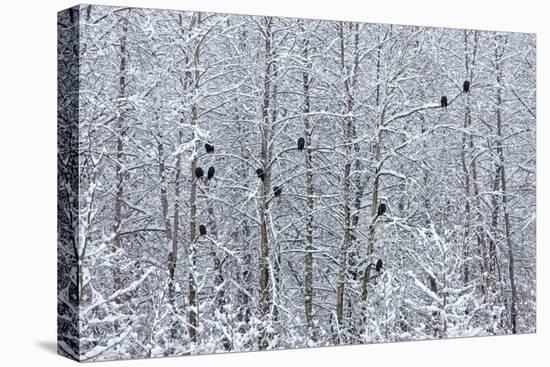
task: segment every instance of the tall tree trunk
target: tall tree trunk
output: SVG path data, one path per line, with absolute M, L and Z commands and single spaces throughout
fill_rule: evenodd
M 461 160 L 463 172 L 465 196 L 463 239 L 463 281 L 465 285 L 469 282 L 469 245 L 471 229 L 471 197 L 470 193 L 471 181 L 471 175 L 469 161 L 469 142 L 472 136 L 470 129 L 471 127 L 471 117 L 469 93 L 465 93 L 465 107 L 461 151 Z M 468 78 L 470 78 L 470 66 L 468 50 L 468 31 L 464 29 L 464 48 L 465 72 Z
M 124 147 L 127 128 L 126 123 L 126 105 L 122 102 L 117 120 L 115 130 L 117 138 L 116 143 L 116 158 L 115 162 L 116 166 L 115 181 L 116 190 L 114 208 L 114 228 L 113 226 L 114 235 L 112 251 L 116 252 L 122 247 L 121 236 L 123 218 L 124 192 L 124 188 L 126 172 Z M 120 45 L 119 84 L 118 94 L 117 98 L 121 100 L 126 97 L 128 52 L 127 45 L 127 41 L 129 22 L 129 11 L 121 18 L 122 28 L 122 34 L 120 40 Z M 115 290 L 120 289 L 122 282 L 120 269 L 116 268 L 113 271 L 113 285 Z M 122 302 L 122 296 L 116 300 L 117 304 Z M 115 332 L 119 326 L 115 324 Z
M 344 140 L 346 144 L 346 163 L 344 167 L 344 171 L 342 191 L 344 196 L 343 204 L 344 214 L 344 223 L 342 243 L 340 248 L 339 261 L 338 281 L 337 285 L 336 312 L 337 320 L 340 330 L 342 326 L 344 304 L 344 296 L 346 276 L 347 253 L 350 240 L 350 211 L 349 194 L 350 180 L 349 180 L 351 164 L 349 161 L 349 156 L 351 152 L 350 141 L 351 134 L 347 125 L 352 124 L 349 118 L 345 121 L 344 134 Z M 340 53 L 341 69 L 344 80 L 345 88 L 348 81 L 345 68 L 345 52 L 343 28 L 343 22 L 339 22 Z M 342 342 L 338 336 L 337 341 L 338 343 Z
M 271 249 L 276 251 L 270 253 L 269 261 L 271 262 L 270 269 L 273 284 L 272 285 L 272 296 L 271 303 L 272 315 L 271 313 L 272 322 L 277 322 L 279 315 L 279 299 L 281 284 L 281 270 L 280 265 L 282 261 L 281 245 L 280 242 L 276 242 Z M 272 87 L 270 108 L 271 112 L 271 119 L 270 123 L 273 127 L 277 119 L 278 111 L 277 104 L 278 88 L 277 83 L 271 83 Z M 271 79 L 276 80 L 278 76 L 278 66 L 276 62 L 273 62 Z M 269 144 L 269 157 L 273 157 L 274 144 Z M 275 51 L 272 47 L 272 58 L 275 59 L 276 55 Z
M 381 93 L 380 89 L 381 75 L 381 57 L 382 41 L 377 49 L 377 64 L 376 68 L 377 82 L 375 98 L 376 98 L 376 104 L 380 113 L 377 125 L 377 131 L 376 140 L 373 153 L 374 157 L 375 172 L 372 191 L 372 201 L 371 214 L 372 220 L 368 229 L 367 256 L 368 262 L 363 275 L 362 288 L 362 300 L 365 308 L 368 296 L 368 287 L 370 282 L 372 265 L 372 256 L 374 252 L 375 234 L 375 228 L 378 218 L 377 212 L 379 201 L 380 172 L 382 163 L 381 148 L 383 141 L 383 130 L 385 119 L 385 106 L 381 106 Z
M 159 167 L 160 187 L 160 197 L 162 213 L 162 219 L 164 224 L 166 240 L 170 251 L 168 258 L 168 271 L 169 275 L 168 286 L 168 300 L 171 305 L 174 312 L 176 312 L 175 291 L 175 272 L 177 260 L 177 229 L 178 223 L 176 218 L 179 216 L 178 209 L 179 186 L 180 164 L 177 164 L 176 183 L 176 203 L 174 206 L 174 217 L 175 235 L 172 231 L 172 226 L 168 217 L 169 206 L 167 196 L 167 189 L 166 172 L 164 152 L 164 145 L 160 141 L 158 144 Z M 178 324 L 175 316 L 171 328 L 171 334 L 172 340 L 176 340 L 178 336 Z
M 198 342 L 199 311 L 198 288 L 196 274 L 196 266 L 197 244 L 198 239 L 197 232 L 197 190 L 198 180 L 195 174 L 198 161 L 197 146 L 195 142 L 192 155 L 191 166 L 191 174 L 190 207 L 190 240 L 189 263 L 189 299 L 188 322 L 188 330 L 190 338 L 192 342 Z M 193 54 L 193 71 L 191 72 L 193 96 L 197 96 L 200 84 L 200 54 L 201 50 L 200 43 L 195 46 Z M 191 122 L 192 128 L 198 124 L 198 103 L 195 98 L 191 106 Z M 201 23 L 201 12 L 196 14 L 196 26 L 200 29 Z M 193 128 L 193 139 L 196 143 L 199 139 L 196 135 L 196 129 Z M 195 25 L 193 22 L 191 28 Z
M 501 284 L 500 268 L 498 258 L 497 238 L 498 230 L 498 221 L 500 210 L 500 204 L 498 198 L 497 191 L 500 191 L 500 167 L 497 166 L 493 183 L 493 193 L 491 197 L 492 212 L 491 217 L 491 226 L 489 246 L 489 285 L 494 293 L 497 289 L 497 282 Z
M 197 333 L 198 321 L 198 299 L 197 290 L 196 267 L 196 243 L 198 239 L 197 236 L 197 182 L 198 180 L 195 174 L 195 170 L 197 166 L 197 160 L 195 157 L 191 162 L 191 171 L 190 173 L 192 178 L 191 182 L 190 201 L 190 238 L 189 261 L 189 274 L 188 272 L 189 291 L 188 330 L 191 341 L 196 342 L 198 341 Z
M 356 85 L 359 59 L 358 58 L 358 23 L 354 25 L 350 22 L 350 31 L 355 27 L 355 56 L 350 70 L 347 70 L 345 50 L 344 23 L 340 21 L 339 25 L 340 57 L 341 71 L 344 78 L 344 88 L 346 97 L 345 104 L 345 113 L 346 115 L 344 127 L 345 157 L 344 173 L 342 181 L 344 220 L 343 237 L 340 249 L 336 307 L 336 312 L 339 328 L 341 329 L 343 324 L 344 302 L 345 285 L 347 276 L 347 261 L 351 238 L 351 218 L 352 212 L 351 205 L 351 172 L 353 157 L 353 133 L 355 121 L 353 115 L 355 98 L 354 94 Z M 338 337 L 336 342 L 341 343 L 343 338 Z
M 511 293 L 510 308 L 510 317 L 512 329 L 512 333 L 517 333 L 517 292 L 515 280 L 515 260 L 513 248 L 513 241 L 511 235 L 512 231 L 508 205 L 506 173 L 505 168 L 505 159 L 503 145 L 504 141 L 503 137 L 502 118 L 502 72 L 502 57 L 506 43 L 506 40 L 501 50 L 495 49 L 496 62 L 495 62 L 497 77 L 496 75 L 497 89 L 497 107 L 496 112 L 498 141 L 497 144 L 497 150 L 499 157 L 500 182 L 501 186 L 503 210 L 504 214 L 505 235 L 508 253 L 508 268 Z
M 262 119 L 260 125 L 260 136 L 261 146 L 260 157 L 265 174 L 264 180 L 259 182 L 261 186 L 260 193 L 259 207 L 260 223 L 260 280 L 260 315 L 263 321 L 266 323 L 272 301 L 270 296 L 269 243 L 267 217 L 269 209 L 269 199 L 271 183 L 271 167 L 269 167 L 271 158 L 270 149 L 270 108 L 272 71 L 274 62 L 272 48 L 272 35 L 271 31 L 272 21 L 272 17 L 265 17 L 265 53 L 266 61 L 264 79 L 263 101 L 262 106 Z M 269 344 L 269 339 L 266 328 L 264 326 L 261 331 L 260 341 L 259 345 L 260 349 L 266 349 Z
M 116 185 L 116 189 L 114 209 L 114 252 L 121 247 L 121 243 L 120 234 L 122 226 L 122 210 L 124 199 L 124 185 L 125 169 L 124 162 L 125 158 L 124 149 L 124 143 L 127 127 L 125 127 L 125 105 L 123 105 L 119 113 L 115 129 L 117 138 L 116 145 L 116 171 L 115 175 Z M 128 16 L 124 16 L 121 21 L 122 23 L 122 34 L 120 40 L 119 86 L 117 99 L 122 99 L 126 97 L 126 86 L 127 82 L 126 78 L 128 55 L 127 44 L 128 22 Z
M 351 214 L 350 245 L 354 250 L 349 253 L 349 271 L 355 281 L 358 279 L 359 273 L 358 264 L 359 252 L 357 240 L 357 231 L 364 192 L 368 178 L 363 179 L 363 163 L 360 154 L 362 145 L 358 140 L 358 129 L 359 121 L 355 120 L 352 126 L 352 135 L 354 155 L 353 166 L 354 171 L 352 175 L 355 190 L 353 204 L 353 210 Z M 355 23 L 354 38 L 354 59 L 353 88 L 355 92 L 358 75 L 359 63 L 359 24 Z M 354 307 L 349 307 L 348 311 L 350 319 L 353 318 Z M 349 302 L 353 302 L 350 298 Z
M 469 181 L 473 190 L 473 205 L 474 209 L 477 213 L 477 223 L 474 225 L 477 238 L 477 252 L 480 259 L 480 273 L 483 280 L 481 287 L 484 297 L 487 297 L 487 291 L 489 287 L 488 276 L 487 277 L 489 258 L 489 252 L 487 248 L 486 235 L 483 224 L 484 220 L 480 198 L 480 193 L 477 169 L 477 159 L 475 154 L 468 163 L 464 171 L 470 173 Z M 474 80 L 474 70 L 476 59 L 479 36 L 479 32 L 464 30 L 465 76 L 472 84 Z M 471 131 L 472 127 L 472 117 L 470 92 L 466 94 L 465 124 L 468 130 L 468 145 L 469 153 L 473 154 L 475 150 L 474 135 Z M 472 32 L 474 36 L 473 47 L 470 56 L 469 45 L 469 37 Z M 465 275 L 468 269 L 464 269 Z M 466 283 L 468 278 L 464 277 Z
M 182 162 L 182 153 L 178 153 L 176 158 L 174 190 L 173 226 L 172 228 L 171 253 L 171 260 L 168 267 L 169 271 L 169 287 L 168 291 L 169 295 L 169 299 L 175 311 L 176 309 L 176 302 L 175 298 L 176 286 L 176 268 L 178 260 L 179 225 L 181 184 Z M 179 334 L 179 322 L 174 321 L 171 332 L 174 339 L 176 339 Z M 183 132 L 180 126 L 180 130 L 178 133 L 178 142 L 181 144 L 183 137 Z
M 311 80 L 307 70 L 302 73 L 303 82 L 304 104 L 303 113 L 304 111 L 304 124 L 305 154 L 304 154 L 306 173 L 306 190 L 307 200 L 306 223 L 306 243 L 305 266 L 305 312 L 309 330 L 309 335 L 312 336 L 313 322 L 313 252 L 314 226 L 313 227 L 314 196 L 312 159 L 311 138 L 311 128 L 308 114 L 310 113 L 310 92 L 309 92 Z M 309 54 L 308 48 L 310 42 L 306 39 L 303 45 L 303 57 L 306 64 L 306 68 L 310 69 Z
M 170 248 L 171 248 L 172 234 L 171 226 L 170 222 L 168 218 L 168 213 L 169 209 L 167 195 L 166 167 L 164 155 L 164 144 L 159 142 L 157 148 L 158 148 L 159 166 L 160 190 L 160 197 L 163 223 L 165 227 L 165 235 L 168 242 Z
M 217 224 L 213 202 L 210 199 L 211 180 L 205 182 L 206 191 L 206 201 L 208 217 L 208 221 L 210 229 L 210 236 L 213 240 L 211 243 L 211 251 L 214 279 L 214 288 L 216 292 L 213 297 L 214 297 L 216 306 L 220 315 L 225 315 L 226 313 L 224 307 L 226 303 L 225 288 L 223 287 L 224 281 L 224 275 L 222 269 L 222 262 L 217 251 L 217 241 L 219 240 L 218 235 Z M 230 339 L 224 334 L 221 339 L 221 344 L 223 345 L 224 349 L 228 351 L 232 349 L 232 344 Z

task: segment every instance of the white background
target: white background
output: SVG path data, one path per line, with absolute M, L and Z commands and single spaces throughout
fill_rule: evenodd
M 56 12 L 77 3 L 63 0 L 5 0 L 0 3 L 0 312 L 0 366 L 63 366 L 75 363 L 55 355 L 56 322 Z M 381 366 L 527 366 L 550 365 L 550 356 L 548 290 L 550 284 L 543 264 L 548 263 L 550 251 L 544 248 L 550 238 L 547 203 L 550 195 L 548 165 L 550 132 L 542 113 L 549 102 L 544 93 L 550 81 L 545 68 L 549 66 L 550 13 L 545 7 L 546 0 L 515 0 L 442 0 L 436 1 L 414 0 L 332 0 L 116 0 L 100 2 L 106 4 L 299 17 L 512 31 L 536 32 L 538 60 L 537 110 L 538 170 L 537 185 L 538 239 L 537 334 L 528 335 L 324 348 L 317 349 L 205 356 L 118 362 L 109 362 L 109 366 L 285 366 Z

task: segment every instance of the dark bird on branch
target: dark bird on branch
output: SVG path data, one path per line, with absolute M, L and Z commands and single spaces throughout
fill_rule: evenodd
M 203 226 L 202 223 L 199 227 L 199 231 L 200 235 L 205 235 L 207 234 L 207 230 L 204 224 Z
M 205 149 L 207 153 L 214 153 L 214 146 L 208 143 L 205 143 Z
M 380 216 L 385 214 L 383 213 L 385 213 L 387 208 L 386 205 L 387 204 L 382 203 L 380 204 L 379 204 L 377 213 L 379 217 Z
M 274 191 L 274 195 L 275 197 L 279 197 L 281 194 L 283 189 L 282 186 L 274 186 L 273 191 Z
M 214 167 L 210 167 L 208 170 L 207 174 L 208 180 L 211 180 L 214 176 L 215 172 L 215 168 Z
M 383 266 L 383 262 L 382 259 L 379 259 L 376 264 L 376 267 L 375 268 L 378 273 L 380 272 Z
M 442 96 L 441 99 L 441 107 L 446 109 L 448 104 L 448 101 L 447 96 Z
M 430 275 L 428 276 L 430 285 L 430 290 L 435 293 L 437 293 L 437 284 L 435 278 Z
M 202 168 L 200 167 L 196 167 L 195 171 L 195 175 L 197 179 L 201 179 L 204 175 L 204 172 Z
M 468 93 L 470 89 L 470 82 L 467 80 L 465 80 L 463 84 L 463 91 L 464 93 Z
M 257 170 L 256 168 L 256 173 L 259 179 L 260 178 L 263 182 L 265 178 L 265 173 L 263 169 L 262 168 L 258 168 Z
M 297 142 L 297 146 L 299 151 L 302 151 L 304 149 L 305 143 L 305 139 L 302 137 L 300 137 Z

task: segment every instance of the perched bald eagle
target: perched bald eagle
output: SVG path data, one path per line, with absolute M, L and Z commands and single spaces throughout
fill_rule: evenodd
M 387 208 L 386 205 L 387 204 L 382 203 L 380 205 L 379 203 L 377 214 L 378 212 L 378 216 L 384 215 L 384 212 L 385 214 Z
M 468 93 L 470 89 L 470 81 L 466 80 L 465 80 L 463 84 L 463 91 L 464 93 Z
M 378 273 L 380 272 L 383 266 L 383 262 L 382 259 L 379 259 L 376 264 L 376 267 L 375 268 Z
M 204 224 L 203 226 L 202 223 L 199 227 L 199 231 L 200 235 L 205 235 L 207 234 L 207 230 Z
M 207 174 L 208 180 L 211 180 L 214 176 L 215 172 L 215 168 L 214 167 L 210 167 L 208 170 Z
M 447 96 L 442 96 L 441 99 L 441 107 L 446 109 L 448 104 L 448 101 Z
M 259 179 L 260 178 L 263 182 L 265 178 L 265 173 L 263 169 L 262 168 L 258 168 L 257 170 L 256 168 L 256 173 Z
M 305 139 L 302 137 L 300 137 L 297 142 L 298 150 L 301 151 L 304 149 L 305 143 Z
M 197 179 L 199 179 L 203 177 L 204 176 L 204 172 L 202 168 L 200 167 L 196 167 L 195 171 L 195 175 Z
M 214 153 L 214 146 L 208 143 L 205 143 L 205 149 L 207 153 Z

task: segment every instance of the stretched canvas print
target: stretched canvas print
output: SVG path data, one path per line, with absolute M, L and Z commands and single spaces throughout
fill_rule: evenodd
M 436 339 L 536 332 L 536 139 L 536 42 L 532 34 L 152 9 L 80 5 L 58 14 L 58 352 L 77 361 L 92 361 Z

